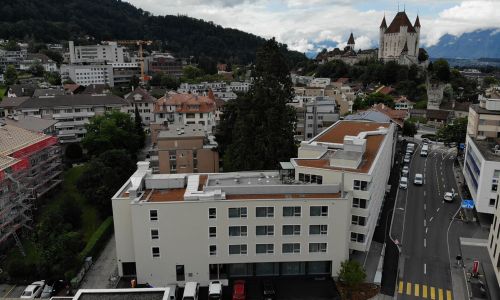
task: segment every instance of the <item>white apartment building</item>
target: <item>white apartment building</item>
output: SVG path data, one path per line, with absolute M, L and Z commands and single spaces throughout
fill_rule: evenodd
M 315 136 L 334 123 L 339 120 L 339 116 L 335 100 L 331 99 L 328 97 L 314 97 L 314 100 L 310 102 L 304 104 L 304 139 L 308 140 Z
M 64 82 L 64 80 L 70 79 L 77 84 L 81 85 L 86 86 L 93 84 L 106 84 L 110 86 L 114 86 L 114 82 L 113 65 L 100 64 L 80 65 L 73 64 L 71 65 L 61 65 L 61 78 Z
M 247 93 L 249 90 L 252 84 L 253 83 L 247 82 L 230 82 L 230 83 L 227 87 L 230 91 L 240 93 Z
M 327 86 L 331 85 L 331 79 L 329 78 L 315 78 L 307 85 L 310 87 L 326 88 Z
M 490 231 L 488 243 L 488 250 L 491 261 L 496 277 L 499 286 L 500 284 L 500 211 L 499 206 L 497 200 L 495 207 L 494 217 L 493 222 L 490 228 Z M 497 193 L 497 199 L 500 197 Z
M 73 41 L 69 41 L 69 49 L 70 63 L 72 64 L 91 63 L 89 64 L 110 63 L 124 63 L 124 54 L 123 47 L 119 46 L 116 42 L 107 42 L 107 44 L 99 45 L 91 45 L 75 46 Z
M 481 96 L 479 104 L 470 105 L 469 111 L 466 144 L 466 150 L 463 174 L 474 201 L 476 210 L 481 213 L 493 214 L 496 206 L 497 198 L 498 182 L 500 178 L 500 97 L 496 92 L 492 92 L 488 98 Z
M 160 287 L 172 283 L 183 285 L 186 281 L 196 281 L 206 286 L 211 279 L 227 280 L 234 277 L 251 276 L 317 275 L 336 276 L 341 262 L 349 258 L 349 251 L 368 251 L 385 193 L 394 151 L 394 124 L 357 121 L 339 121 L 309 142 L 302 142 L 298 158 L 282 163 L 280 171 L 197 174 L 153 174 L 148 162 L 138 162 L 138 169 L 112 198 L 119 276 L 136 276 L 140 284 L 146 282 Z
M 100 96 L 96 96 L 85 94 L 79 94 L 77 95 L 69 95 L 38 98 L 30 98 L 19 105 L 14 109 L 17 115 L 36 117 L 58 121 L 55 125 L 57 135 L 60 143 L 80 142 L 86 133 L 85 124 L 89 123 L 90 118 L 96 115 L 103 115 L 106 111 L 119 110 L 128 103 L 123 99 L 113 95 Z

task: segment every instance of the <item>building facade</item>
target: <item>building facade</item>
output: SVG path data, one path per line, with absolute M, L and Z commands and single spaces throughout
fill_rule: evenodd
M 499 286 L 500 284 L 500 211 L 498 203 L 499 196 L 497 192 L 497 198 L 494 215 L 493 222 L 491 225 L 490 230 L 488 242 L 488 251 L 496 278 Z
M 115 42 L 107 42 L 107 44 L 99 45 L 89 45 L 75 46 L 73 41 L 69 41 L 69 55 L 71 64 L 81 64 L 86 63 L 90 64 L 109 63 L 124 63 L 124 48 L 120 46 Z
M 150 123 L 154 121 L 154 106 L 157 99 L 150 95 L 149 92 L 139 87 L 135 87 L 134 91 L 124 96 L 127 105 L 122 107 L 121 111 L 129 114 L 133 117 L 135 116 L 135 112 L 136 106 L 138 111 L 144 125 L 149 126 Z
M 418 15 L 413 25 L 412 25 L 405 11 L 402 12 L 398 12 L 388 27 L 384 15 L 379 32 L 379 46 L 378 59 L 384 61 L 396 61 L 401 64 L 409 65 L 414 63 L 417 64 L 420 45 L 420 31 L 421 27 Z
M 279 171 L 197 174 L 154 174 L 148 162 L 138 162 L 138 169 L 112 198 L 119 276 L 135 276 L 139 283 L 146 282 L 156 285 L 175 283 L 182 285 L 187 281 L 196 281 L 206 286 L 211 279 L 225 280 L 237 277 L 257 276 L 310 275 L 336 276 L 342 261 L 348 259 L 350 251 L 368 251 L 385 193 L 393 157 L 395 128 L 393 124 L 356 121 L 339 121 L 309 141 L 301 144 L 298 158 L 282 163 Z
M 84 86 L 88 86 L 94 84 L 106 84 L 110 86 L 114 86 L 114 82 L 113 65 L 100 64 L 79 65 L 74 64 L 70 65 L 61 65 L 61 77 L 62 81 L 70 79 L 75 83 Z

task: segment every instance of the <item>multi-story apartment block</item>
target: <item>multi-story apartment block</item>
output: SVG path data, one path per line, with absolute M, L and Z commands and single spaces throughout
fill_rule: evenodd
M 9 51 L 1 49 L 0 50 L 0 71 L 5 70 L 8 65 L 13 65 L 18 71 L 20 68 L 21 62 L 28 58 L 28 53 L 26 49 L 22 49 L 14 51 Z
M 183 75 L 183 69 L 186 65 L 185 61 L 174 57 L 168 53 L 153 53 L 151 57 L 149 58 L 148 63 L 148 70 L 149 74 L 161 72 L 167 75 L 172 77 L 179 78 Z
M 490 232 L 488 242 L 488 251 L 496 278 L 499 286 L 500 284 L 500 210 L 498 202 L 499 195 L 497 192 L 497 200 L 495 206 L 493 222 L 490 228 Z
M 31 210 L 37 199 L 61 183 L 60 176 L 62 170 L 60 148 L 55 137 L 42 134 L 4 123 L 0 121 L 0 249 L 10 237 L 15 235 L 21 228 L 31 228 L 32 216 Z
M 25 101 L 16 107 L 16 113 L 21 116 L 31 116 L 46 119 L 57 120 L 55 126 L 60 143 L 80 142 L 86 133 L 85 124 L 89 123 L 89 119 L 96 115 L 103 115 L 106 111 L 119 110 L 128 103 L 123 99 L 113 95 L 101 96 L 95 96 L 82 94 L 72 95 L 58 96 L 43 98 L 31 98 Z
M 280 171 L 197 174 L 153 174 L 148 162 L 138 162 L 138 169 L 112 198 L 119 275 L 136 277 L 139 283 L 148 282 L 155 285 L 196 281 L 206 286 L 211 279 L 225 280 L 245 276 L 314 275 L 336 276 L 341 262 L 349 258 L 349 251 L 368 251 L 386 190 L 394 151 L 394 124 L 357 121 L 339 121 L 308 142 L 302 142 L 298 157 L 282 163 Z M 185 232 L 179 232 L 179 228 L 184 228 Z
M 234 81 L 236 82 L 230 82 L 230 83 L 227 88 L 231 91 L 233 92 L 242 93 L 247 93 L 249 90 L 252 84 L 253 83 L 247 82 L 238 82 Z
M 480 96 L 480 103 L 471 105 L 469 111 L 466 144 L 466 152 L 463 172 L 465 180 L 475 203 L 475 207 L 478 212 L 483 213 L 493 214 L 497 199 L 498 182 L 500 178 L 500 95 L 493 90 L 487 97 Z
M 62 65 L 60 70 L 61 74 L 62 81 L 70 79 L 77 84 L 81 85 L 86 86 L 94 84 L 106 84 L 110 86 L 114 86 L 114 79 L 113 66 L 109 64 L 92 64 L 84 65 L 73 64 L 69 65 Z
M 337 109 L 336 103 L 334 100 L 327 97 L 315 97 L 313 101 L 309 102 L 304 105 L 304 136 L 305 140 L 308 140 L 315 136 L 334 123 L 339 120 L 339 115 Z
M 219 171 L 219 157 L 216 149 L 217 145 L 214 136 L 209 134 L 204 130 L 204 126 L 199 124 L 193 124 L 189 125 L 171 125 L 164 129 L 159 130 L 153 134 L 155 137 L 155 146 L 150 154 L 151 167 L 155 173 L 169 174 L 170 173 L 213 173 Z
M 331 79 L 329 78 L 315 78 L 307 85 L 310 87 L 325 88 L 331 84 Z
M 128 84 L 135 75 L 136 78 L 140 78 L 141 73 L 140 69 L 140 65 L 137 63 L 112 63 L 113 75 L 113 79 L 114 85 L 121 85 Z
M 160 124 L 178 124 L 182 125 L 195 124 L 200 124 L 204 126 L 204 130 L 210 133 L 212 132 L 215 125 L 215 117 L 216 105 L 213 97 L 202 96 L 191 94 L 167 94 L 156 102 L 154 110 L 155 118 L 155 123 Z
M 73 41 L 69 41 L 69 48 L 70 64 L 80 64 L 85 63 L 92 64 L 115 63 L 124 63 L 124 56 L 123 47 L 119 46 L 116 42 L 107 42 L 107 44 L 99 45 L 93 45 L 75 46 Z
M 123 106 L 120 111 L 128 113 L 132 116 L 135 116 L 135 108 L 137 107 L 140 116 L 141 116 L 143 124 L 147 126 L 154 120 L 154 106 L 157 99 L 152 96 L 145 90 L 139 87 L 135 87 L 134 91 L 124 96 L 127 106 Z

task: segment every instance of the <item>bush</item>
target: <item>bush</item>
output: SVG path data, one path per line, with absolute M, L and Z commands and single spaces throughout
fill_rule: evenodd
M 80 206 L 73 197 L 69 197 L 65 199 L 64 199 L 59 208 L 60 211 L 62 216 L 63 216 L 64 222 L 72 225 L 73 229 L 78 229 L 81 227 L 82 219 L 82 210 Z
M 21 259 L 17 259 L 10 261 L 6 268 L 8 273 L 11 278 L 21 280 L 26 280 L 33 279 L 38 275 L 32 271 L 37 269 L 34 265 L 27 263 L 24 259 L 20 258 Z
M 82 158 L 83 154 L 83 152 L 81 146 L 77 143 L 71 143 L 66 147 L 65 154 L 66 158 L 70 159 L 71 160 L 77 160 Z
M 99 254 L 109 237 L 113 231 L 113 217 L 108 217 L 99 227 L 93 234 L 90 238 L 85 247 L 80 253 L 80 258 L 82 261 L 89 256 L 93 257 Z

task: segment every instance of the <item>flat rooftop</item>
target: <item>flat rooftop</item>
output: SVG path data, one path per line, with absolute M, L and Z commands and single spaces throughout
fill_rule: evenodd
M 203 137 L 208 136 L 204 129 L 204 126 L 199 124 L 188 124 L 186 125 L 171 125 L 166 129 L 160 131 L 158 135 L 158 139 L 170 139 L 199 137 Z
M 495 146 L 500 144 L 500 140 L 479 140 L 472 138 L 471 139 L 477 147 L 479 151 L 480 151 L 482 155 L 487 161 L 491 161 L 500 162 L 500 155 L 495 155 L 494 150 Z

